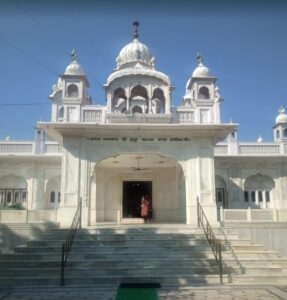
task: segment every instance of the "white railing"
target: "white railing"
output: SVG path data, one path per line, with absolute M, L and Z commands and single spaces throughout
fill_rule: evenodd
M 192 111 L 177 111 L 177 119 L 180 124 L 189 124 L 194 123 L 194 112 Z
M 287 222 L 287 209 L 253 209 L 249 208 L 247 209 L 220 209 L 220 221 L 226 223 L 230 223 L 251 222 Z
M 239 144 L 239 155 L 248 155 L 252 156 L 253 155 L 280 155 L 280 145 L 268 144 L 244 144 Z
M 5 154 L 9 153 L 13 153 L 30 154 L 33 152 L 33 142 L 14 142 L 10 141 L 12 142 L 0 142 L 0 154 L 5 153 Z
M 45 151 L 44 149 L 45 154 L 61 153 L 62 153 L 62 149 L 61 145 L 60 145 L 56 143 L 45 143 Z
M 214 148 L 214 155 L 228 155 L 228 145 L 216 145 Z
M 92 123 L 102 123 L 104 122 L 103 117 L 103 111 L 100 109 L 86 109 L 88 110 L 83 110 L 83 122 Z
M 31 223 L 52 222 L 56 222 L 57 220 L 57 211 L 55 210 L 33 210 L 29 211 L 25 210 L 0 210 L 0 223 Z
M 170 123 L 172 119 L 172 115 L 170 114 L 145 114 L 137 113 L 129 115 L 128 114 L 120 113 L 107 113 L 107 121 L 110 123 Z

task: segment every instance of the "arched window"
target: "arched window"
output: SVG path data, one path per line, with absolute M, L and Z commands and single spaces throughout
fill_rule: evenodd
M 20 196 L 19 191 L 15 191 L 14 197 L 15 201 L 15 203 L 20 203 Z
M 69 97 L 78 97 L 79 93 L 78 94 L 78 89 L 77 85 L 73 84 L 72 84 L 70 85 L 69 85 L 67 90 L 68 96 Z
M 261 190 L 260 192 L 259 190 L 258 195 L 259 202 L 263 202 L 263 195 Z
M 255 191 L 252 191 L 251 194 L 251 200 L 254 204 L 256 200 L 256 198 Z
M 132 112 L 135 113 L 143 113 L 142 108 L 138 106 L 134 106 L 136 107 L 133 107 Z
M 22 197 L 21 195 L 22 201 L 22 202 L 26 202 L 27 194 L 27 192 L 26 191 L 22 191 Z
M 270 195 L 269 191 L 265 191 L 265 194 L 266 202 L 270 202 Z
M 58 117 L 61 118 L 65 117 L 64 116 L 64 107 L 60 106 L 62 107 L 59 107 L 58 113 Z
M 136 85 L 138 86 L 134 86 L 131 91 L 131 98 L 134 98 L 136 96 L 140 96 L 146 99 L 148 98 L 147 89 L 140 85 Z
M 162 89 L 158 88 L 154 89 L 151 102 L 152 108 L 153 113 L 165 113 L 165 99 L 164 94 Z
M 210 99 L 209 89 L 207 87 L 203 86 L 204 87 L 200 87 L 199 92 L 198 98 L 201 99 Z
M 269 191 L 265 191 L 265 196 L 266 204 L 266 208 L 270 208 L 270 192 Z
M 7 193 L 7 203 L 11 203 L 12 199 L 12 193 L 13 192 L 9 191 Z
M 287 135 L 287 129 L 286 127 L 283 131 L 283 135 L 286 139 Z
M 280 139 L 280 131 L 278 129 L 276 132 L 276 139 Z
M 249 202 L 249 195 L 248 191 L 244 191 L 244 200 L 245 202 Z
M 50 196 L 50 201 L 51 203 L 55 203 L 55 192 L 53 191 L 51 191 Z

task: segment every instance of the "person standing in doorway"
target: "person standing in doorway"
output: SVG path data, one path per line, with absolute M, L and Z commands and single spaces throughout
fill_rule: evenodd
M 151 223 L 152 221 L 153 215 L 153 211 L 152 202 L 151 198 L 146 195 L 147 198 L 149 203 L 148 212 L 148 222 Z
M 144 223 L 147 223 L 148 217 L 148 215 L 150 203 L 148 200 L 148 198 L 144 195 L 143 197 L 142 195 L 141 204 L 141 216 L 144 220 Z

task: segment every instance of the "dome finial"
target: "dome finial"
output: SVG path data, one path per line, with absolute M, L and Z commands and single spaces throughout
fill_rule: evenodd
M 198 65 L 202 63 L 203 62 L 203 58 L 200 52 L 198 52 L 197 55 L 196 59 L 198 64 Z
M 283 106 L 281 105 L 279 109 L 279 113 L 281 114 L 285 113 L 285 110 Z
M 76 52 L 76 51 L 77 50 L 73 49 L 70 55 L 71 55 L 72 61 L 76 61 L 76 56 L 77 58 Z
M 140 24 L 136 19 L 133 23 L 134 28 L 134 32 L 133 35 L 135 39 L 136 37 L 136 40 L 139 36 L 138 28 Z

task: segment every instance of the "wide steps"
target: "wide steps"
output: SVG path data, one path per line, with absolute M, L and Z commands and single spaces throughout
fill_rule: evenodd
M 189 274 L 172 275 L 152 274 L 148 276 L 129 275 L 127 276 L 120 275 L 104 276 L 103 275 L 97 276 L 84 277 L 78 274 L 74 276 L 66 274 L 65 279 L 65 286 L 97 286 L 101 287 L 106 286 L 115 287 L 119 286 L 122 282 L 149 283 L 160 283 L 162 287 L 177 286 L 205 285 L 210 284 L 215 285 L 219 284 L 219 275 L 213 275 Z M 60 278 L 56 275 L 44 276 L 29 276 L 23 277 L 10 277 L 2 278 L 0 277 L 2 286 L 51 286 L 58 286 Z M 224 283 L 228 283 L 229 279 L 227 275 L 223 276 Z
M 201 229 L 181 225 L 177 226 L 151 225 L 122 226 L 82 229 L 78 231 L 65 270 L 65 285 L 90 286 L 117 286 L 122 282 L 157 282 L 165 286 L 181 286 L 219 284 L 218 265 Z M 61 244 L 66 240 L 68 231 L 64 229 L 52 229 L 40 239 L 29 241 L 26 246 L 15 247 L 15 254 L 0 254 L 0 281 L 3 286 L 52 286 L 59 285 L 60 273 Z M 223 233 L 220 229 L 215 229 L 216 236 L 222 240 L 222 251 L 224 283 L 239 283 L 246 284 L 263 282 L 268 284 L 267 277 L 271 282 L 282 281 L 287 278 L 287 259 L 279 257 L 277 251 L 266 251 L 263 246 L 253 243 L 249 240 L 240 238 L 237 233 Z M 247 278 L 254 278 L 248 282 Z

